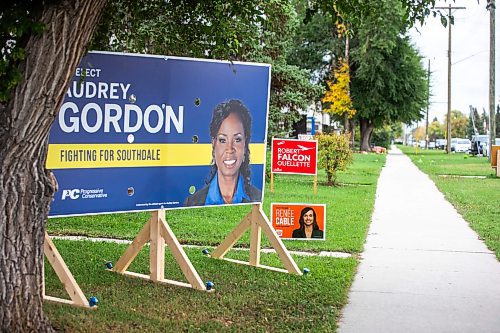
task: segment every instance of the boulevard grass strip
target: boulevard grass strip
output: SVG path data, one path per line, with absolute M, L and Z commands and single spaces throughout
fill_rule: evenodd
M 312 251 L 337 251 L 353 253 L 358 253 L 362 251 L 374 206 L 376 187 L 381 168 L 385 162 L 386 155 L 366 154 L 355 154 L 353 164 L 344 172 L 340 172 L 338 176 L 339 187 L 326 186 L 326 176 L 324 170 L 318 170 L 318 182 L 317 195 L 313 194 L 313 177 L 297 175 L 274 175 L 274 193 L 270 192 L 268 184 L 266 184 L 266 197 L 264 203 L 264 210 L 270 217 L 270 203 L 275 202 L 280 202 L 326 204 L 327 219 L 326 236 L 326 241 L 285 241 L 286 247 L 291 250 Z
M 487 157 L 474 157 L 458 153 L 447 154 L 440 150 L 419 150 L 417 155 L 414 148 L 404 146 L 400 146 L 403 152 L 412 159 L 419 169 L 429 175 L 439 189 L 469 224 L 478 234 L 490 250 L 494 251 L 500 261 L 500 178 L 496 178 Z M 461 176 L 483 176 L 487 178 L 466 178 Z
M 318 170 L 318 195 L 313 195 L 313 176 L 293 175 L 274 175 L 274 193 L 270 192 L 269 178 L 266 180 L 265 195 L 263 206 L 264 212 L 270 217 L 270 202 L 311 203 L 326 204 L 327 216 L 326 241 L 284 241 L 286 247 L 291 250 L 310 251 L 339 251 L 353 253 L 361 253 L 370 221 L 374 203 L 377 181 L 381 168 L 385 162 L 385 155 L 365 154 L 355 154 L 353 163 L 347 171 L 338 173 L 339 187 L 325 186 L 326 176 L 324 170 Z M 250 205 L 240 206 L 214 207 L 169 210 L 166 214 L 167 221 L 181 243 L 206 246 L 217 246 L 250 210 Z M 93 237 L 102 237 L 132 240 L 151 216 L 149 212 L 110 214 L 50 219 L 46 227 L 50 235 L 75 235 Z M 237 246 L 249 247 L 249 233 L 246 233 Z M 262 247 L 269 246 L 267 239 L 263 237 Z
M 309 332 L 334 332 L 339 312 L 345 302 L 357 263 L 355 258 L 343 259 L 293 256 L 299 266 L 310 268 L 310 274 L 298 276 L 270 271 L 210 258 L 203 255 L 199 249 L 186 249 L 187 254 L 203 280 L 215 282 L 215 290 L 210 293 L 174 286 L 156 284 L 106 271 L 104 265 L 106 260 L 116 261 L 127 245 L 100 242 L 55 240 L 55 244 L 87 297 L 94 296 L 99 300 L 98 309 L 94 311 L 57 304 L 44 303 L 44 310 L 57 330 L 72 332 Z M 46 295 L 68 298 L 50 265 L 46 261 Z M 148 248 L 144 247 L 128 270 L 148 274 Z M 182 273 L 167 250 L 166 259 L 166 278 L 183 281 Z M 279 260 L 275 254 L 261 254 L 262 264 L 279 266 Z M 244 259 L 245 253 L 234 251 L 233 258 Z
M 292 255 L 300 269 L 308 268 L 311 272 L 303 277 L 261 269 L 206 257 L 197 249 L 184 248 L 203 281 L 214 281 L 216 289 L 211 294 L 187 288 L 157 284 L 105 271 L 105 261 L 116 262 L 128 245 L 99 242 L 55 240 L 56 246 L 87 297 L 94 296 L 99 299 L 99 309 L 93 311 L 56 304 L 44 303 L 45 312 L 57 329 L 73 332 L 101 331 L 114 332 L 335 332 L 339 313 L 347 299 L 347 294 L 355 273 L 357 264 L 357 256 L 344 259 Z M 356 253 L 361 252 L 372 214 L 377 180 L 386 156 L 356 154 L 353 164 L 348 171 L 338 174 L 339 187 L 328 187 L 321 184 L 327 179 L 322 171 L 318 176 L 318 195 L 313 195 L 313 177 L 303 176 L 277 175 L 275 182 L 275 193 L 270 193 L 267 183 L 263 210 L 269 214 L 270 202 L 295 202 L 326 203 L 328 216 L 326 241 L 284 241 L 288 249 L 319 251 L 334 250 Z M 250 206 L 231 206 L 167 211 L 167 220 L 181 242 L 202 245 L 218 245 L 249 210 Z M 49 234 L 133 239 L 149 218 L 150 213 L 130 213 L 54 219 L 48 221 Z M 46 295 L 68 298 L 50 266 L 46 262 Z M 145 246 L 128 270 L 145 274 L 149 273 L 149 247 Z M 185 281 L 179 269 L 166 248 L 165 278 Z M 261 264 L 277 267 L 283 266 L 276 254 L 261 253 Z M 230 251 L 225 257 L 248 261 L 249 251 Z M 243 237 L 242 246 L 249 246 L 248 234 Z M 269 245 L 263 236 L 263 246 Z

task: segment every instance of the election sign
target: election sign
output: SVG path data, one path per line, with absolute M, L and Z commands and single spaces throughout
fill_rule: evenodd
M 67 90 L 64 101 L 50 132 L 47 168 L 53 170 L 60 189 L 54 196 L 49 217 L 164 209 L 198 206 L 253 203 L 262 201 L 265 167 L 265 149 L 270 80 L 270 65 L 260 64 L 103 52 L 91 52 L 82 59 Z
M 301 140 L 314 140 L 314 135 L 310 134 L 298 134 L 298 139 Z
M 279 236 L 284 239 L 319 240 L 324 240 L 326 231 L 326 205 L 322 204 L 290 203 L 271 203 L 271 221 L 274 228 Z
M 275 173 L 301 174 L 310 175 L 317 175 L 317 140 L 277 139 L 273 138 L 272 143 L 272 172 Z

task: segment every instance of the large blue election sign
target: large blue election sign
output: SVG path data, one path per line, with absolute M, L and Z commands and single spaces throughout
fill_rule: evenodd
M 59 186 L 52 203 L 49 217 L 176 208 L 184 207 L 261 202 L 264 182 L 265 147 L 270 80 L 270 66 L 263 64 L 240 63 L 171 57 L 92 52 L 83 58 L 76 71 L 50 133 L 47 167 L 53 171 Z

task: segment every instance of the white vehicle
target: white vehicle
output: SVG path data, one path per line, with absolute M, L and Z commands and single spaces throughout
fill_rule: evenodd
M 447 140 L 445 139 L 436 139 L 436 148 L 439 149 L 445 149 L 447 145 Z
M 471 142 L 469 139 L 457 138 L 453 138 L 451 139 L 451 143 L 450 150 L 453 152 L 469 152 L 471 148 Z
M 475 155 L 479 155 L 488 156 L 489 142 L 489 136 L 487 135 L 473 135 L 472 137 L 470 154 Z
M 472 137 L 470 154 L 472 155 L 476 155 L 489 156 L 489 135 L 473 135 Z M 500 138 L 495 138 L 495 141 L 494 145 L 500 145 Z

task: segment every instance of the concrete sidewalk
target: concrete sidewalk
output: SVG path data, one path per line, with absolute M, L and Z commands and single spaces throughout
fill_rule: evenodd
M 378 183 L 374 214 L 360 265 L 349 295 L 349 304 L 344 308 L 337 332 L 345 333 L 354 332 L 500 332 L 500 263 L 452 206 L 437 189 L 432 181 L 423 173 L 399 150 L 393 149 L 389 153 Z

